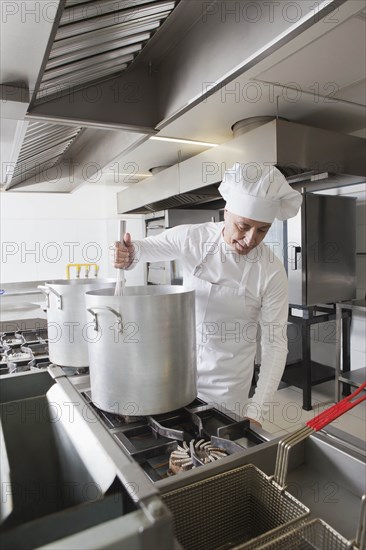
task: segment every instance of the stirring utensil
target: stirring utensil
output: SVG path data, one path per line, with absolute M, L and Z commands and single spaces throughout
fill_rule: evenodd
M 117 274 L 115 290 L 114 295 L 116 296 L 120 296 L 124 295 L 125 286 L 125 282 L 123 270 L 121 269 L 117 269 Z M 124 236 L 126 228 L 126 222 L 121 220 L 119 221 L 118 232 L 118 239 L 123 245 L 124 243 Z

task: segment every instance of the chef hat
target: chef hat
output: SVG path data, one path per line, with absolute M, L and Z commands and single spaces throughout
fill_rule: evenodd
M 295 216 L 299 209 L 303 198 L 300 193 L 290 187 L 282 173 L 274 166 L 266 166 L 256 163 L 244 164 L 236 163 L 233 167 L 225 172 L 219 191 L 226 202 L 227 210 L 239 216 L 262 222 L 272 223 L 275 219 L 284 220 Z

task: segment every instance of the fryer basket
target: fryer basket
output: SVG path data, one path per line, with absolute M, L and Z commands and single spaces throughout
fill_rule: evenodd
M 185 550 L 225 550 L 240 545 L 246 549 L 253 548 L 252 543 L 259 541 L 258 537 L 265 537 L 272 530 L 278 531 L 282 528 L 306 517 L 309 513 L 309 509 L 287 492 L 255 466 L 249 464 L 166 493 L 161 497 L 173 513 L 175 536 Z
M 287 550 L 348 550 L 353 548 L 352 543 L 344 538 L 325 522 L 320 519 L 316 519 L 292 529 L 285 534 L 276 536 L 266 543 L 257 546 L 258 550 L 277 550 L 283 548 Z

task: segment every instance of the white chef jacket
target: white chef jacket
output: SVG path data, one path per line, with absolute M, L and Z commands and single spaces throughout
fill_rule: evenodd
M 157 261 L 182 260 L 184 286 L 195 290 L 196 300 L 196 330 L 197 346 L 198 396 L 219 408 L 225 408 L 239 415 L 261 420 L 267 416 L 284 370 L 287 353 L 288 286 L 286 273 L 282 264 L 267 245 L 261 243 L 247 255 L 240 256 L 224 241 L 222 233 L 225 222 L 211 223 L 177 226 L 158 235 L 133 242 L 136 251 L 134 261 L 153 262 Z M 258 338 L 258 322 L 261 328 L 261 351 L 262 359 L 259 377 L 254 397 L 249 401 L 248 396 L 251 385 Z

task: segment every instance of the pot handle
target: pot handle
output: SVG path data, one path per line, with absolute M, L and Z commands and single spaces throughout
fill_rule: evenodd
M 94 319 L 94 330 L 97 331 L 99 330 L 98 317 L 98 313 L 97 315 L 96 310 L 107 310 L 114 314 L 117 317 L 118 321 L 118 328 L 119 332 L 123 333 L 123 322 L 121 314 L 114 309 L 108 306 L 99 306 L 97 307 L 87 308 L 87 311 L 93 315 Z
M 52 293 L 56 296 L 57 300 L 57 307 L 58 309 L 62 309 L 62 297 L 56 290 L 51 287 L 47 287 L 42 285 L 38 285 L 37 289 L 40 289 L 43 294 L 45 294 L 47 301 L 46 307 L 49 308 L 50 306 L 50 301 L 49 297 L 50 293 Z

